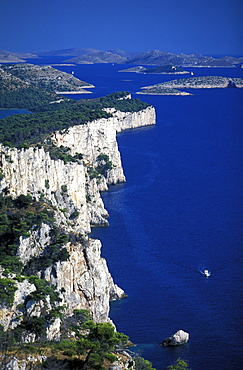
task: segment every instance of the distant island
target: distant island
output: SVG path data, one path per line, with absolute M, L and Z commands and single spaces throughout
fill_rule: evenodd
M 150 68 L 146 68 L 141 66 L 137 66 L 119 71 L 120 72 L 131 72 L 147 74 L 186 74 L 190 73 L 189 71 L 185 71 L 180 67 L 170 64 L 168 65 L 163 65 L 155 67 Z
M 4 64 L 0 65 L 0 108 L 30 108 L 36 105 L 42 105 L 51 102 L 56 101 L 61 98 L 57 94 L 74 94 L 90 93 L 84 88 L 90 88 L 94 87 L 92 84 L 82 81 L 68 73 L 60 71 L 48 65 L 46 66 L 41 66 L 25 63 L 21 63 L 17 64 Z
M 18 63 L 25 62 L 27 58 L 28 59 L 33 58 L 31 59 L 38 58 L 39 57 L 35 54 L 29 53 L 15 53 L 8 51 L 4 50 L 0 50 L 0 63 Z
M 167 95 L 192 95 L 186 92 L 178 90 L 176 89 L 184 89 L 186 88 L 191 89 L 214 88 L 243 88 L 243 78 L 234 78 L 215 76 L 204 76 L 202 77 L 196 77 L 177 79 L 157 84 L 149 86 L 143 87 L 141 91 L 136 94 Z
M 136 93 L 136 94 L 153 95 L 179 95 L 183 96 L 188 95 L 193 95 L 187 92 L 186 92 L 171 88 L 168 88 L 160 86 L 155 85 L 153 86 L 147 87 L 143 87 L 141 91 L 137 92 Z
M 159 50 L 155 50 L 143 52 L 127 52 L 118 49 L 114 49 L 105 51 L 94 49 L 71 48 L 71 49 L 40 51 L 35 54 L 27 53 L 15 53 L 4 50 L 0 50 L 0 63 L 15 63 L 26 62 L 27 59 L 32 58 L 37 58 L 54 57 L 58 56 L 63 57 L 62 63 L 88 64 L 101 63 L 139 65 L 162 66 L 171 65 L 183 67 L 242 67 L 243 63 L 243 57 L 224 56 L 217 58 L 210 56 L 206 56 L 199 54 L 183 54 L 185 53 L 178 54 L 163 52 Z
M 90 88 L 94 87 L 92 84 L 82 81 L 77 78 L 72 74 L 57 70 L 49 65 L 43 66 L 36 65 L 27 63 L 22 63 L 20 64 L 4 64 L 0 65 L 2 83 L 10 82 L 10 79 L 16 86 L 15 90 L 20 84 L 23 88 L 23 83 L 33 87 L 43 89 L 51 93 L 68 93 L 72 92 L 79 93 L 88 93 L 84 88 Z M 20 79 L 19 84 L 16 79 Z M 13 81 L 15 77 L 15 83 Z
M 187 55 L 182 53 L 180 54 L 167 53 L 159 50 L 154 50 L 142 53 L 127 53 L 121 50 L 114 49 L 116 50 L 104 51 L 93 51 L 86 54 L 81 54 L 76 57 L 70 59 L 66 59 L 65 62 L 69 62 L 79 64 L 104 63 L 139 65 L 155 65 L 153 66 L 171 65 L 185 67 L 233 67 L 240 66 L 243 62 L 243 58 L 237 58 L 229 56 L 218 58 L 214 58 L 211 56 L 204 56 L 200 54 L 195 54 Z

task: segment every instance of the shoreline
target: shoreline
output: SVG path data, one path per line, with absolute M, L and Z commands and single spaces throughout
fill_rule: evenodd
M 141 92 L 137 92 L 134 94 L 149 95 L 162 95 L 177 96 L 183 96 L 194 95 L 189 93 L 184 92 L 180 93 L 152 93 L 146 92 L 148 93 Z
M 91 91 L 87 91 L 83 90 L 85 91 L 62 91 L 58 92 L 60 91 L 56 92 L 58 91 L 54 92 L 57 94 L 61 94 L 59 95 L 64 94 L 88 94 L 86 93 L 90 94 L 88 93 L 92 94 L 92 93 Z

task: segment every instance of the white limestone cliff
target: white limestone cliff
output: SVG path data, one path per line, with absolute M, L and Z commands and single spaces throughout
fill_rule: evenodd
M 123 130 L 148 125 L 155 124 L 155 110 L 151 106 L 142 111 L 131 113 L 110 110 L 112 117 L 107 119 L 101 119 L 82 125 L 72 127 L 62 132 L 55 132 L 51 138 L 55 146 L 64 146 L 70 148 L 71 155 L 78 153 L 83 154 L 83 160 L 65 163 L 61 160 L 53 160 L 43 148 L 31 147 L 27 149 L 7 148 L 0 144 L 0 163 L 2 178 L 0 182 L 0 191 L 5 191 L 14 198 L 22 194 L 29 194 L 38 201 L 42 198 L 55 214 L 56 224 L 65 234 L 78 236 L 76 241 L 71 239 L 65 245 L 69 253 L 68 261 L 60 261 L 38 273 L 40 277 L 56 285 L 62 300 L 61 304 L 66 305 L 66 314 L 72 314 L 73 309 L 89 309 L 95 322 L 109 321 L 109 300 L 123 297 L 125 293 L 114 282 L 108 270 L 106 262 L 101 256 L 101 242 L 88 237 L 92 225 L 101 226 L 108 226 L 108 213 L 105 209 L 99 191 L 106 190 L 108 185 L 125 181 L 120 155 L 115 135 Z M 43 222 L 39 229 L 30 230 L 30 236 L 20 237 L 18 251 L 18 255 L 25 265 L 31 258 L 40 256 L 50 243 L 51 237 L 51 226 Z M 0 324 L 11 327 L 16 316 L 16 307 L 23 302 L 23 295 L 19 294 L 24 285 L 19 283 L 12 308 L 7 312 L 4 308 L 0 313 Z M 105 177 L 98 178 L 90 178 L 88 168 L 97 166 L 97 157 L 101 154 L 107 155 L 112 163 L 112 168 L 108 170 Z M 29 302 L 28 315 L 42 316 L 42 309 L 34 303 Z M 56 338 L 59 323 L 55 322 L 52 328 L 48 328 L 48 339 Z M 29 283 L 26 291 L 33 289 Z M 46 303 L 45 309 L 50 309 Z

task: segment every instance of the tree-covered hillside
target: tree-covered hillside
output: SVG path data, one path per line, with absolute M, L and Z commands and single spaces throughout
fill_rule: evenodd
M 58 98 L 57 94 L 50 93 L 35 87 L 31 86 L 27 83 L 23 81 L 19 78 L 11 74 L 6 72 L 0 67 L 0 108 L 22 108 L 31 109 L 32 107 L 36 107 L 40 105 L 46 104 Z
M 20 147 L 32 144 L 41 143 L 46 136 L 54 131 L 63 130 L 75 125 L 85 124 L 90 121 L 101 118 L 107 118 L 112 115 L 102 109 L 110 107 L 123 111 L 129 111 L 134 112 L 145 108 L 149 105 L 137 99 L 124 99 L 129 94 L 126 92 L 121 92 L 119 93 L 115 93 L 102 98 L 82 100 L 77 101 L 71 100 L 65 100 L 59 103 L 47 104 L 33 108 L 36 113 L 32 114 L 23 114 L 10 116 L 0 120 L 0 142 L 7 146 L 15 146 Z
M 11 64 L 1 65 L 1 69 L 9 75 L 16 77 L 20 79 L 31 86 L 36 87 L 43 90 L 54 93 L 57 91 L 84 91 L 81 87 L 93 87 L 93 85 L 89 83 L 82 81 L 71 74 L 66 72 L 60 71 L 50 66 L 51 65 L 42 66 L 26 63 L 22 63 L 20 64 Z

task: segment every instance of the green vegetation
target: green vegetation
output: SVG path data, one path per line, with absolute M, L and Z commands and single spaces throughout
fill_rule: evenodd
M 46 329 L 46 318 L 42 316 L 38 317 L 36 316 L 32 316 L 30 317 L 25 317 L 23 321 L 21 323 L 17 328 L 17 330 L 15 330 L 15 337 L 18 342 L 19 340 L 19 334 L 24 330 L 30 331 L 32 333 L 36 334 L 37 338 L 46 336 L 45 335 Z
M 67 250 L 63 245 L 69 240 L 69 236 L 65 234 L 63 234 L 56 238 L 55 237 L 55 241 L 51 244 L 46 247 L 42 255 L 38 257 L 34 257 L 30 259 L 27 263 L 24 268 L 24 272 L 29 275 L 29 274 L 33 274 L 50 266 L 54 263 L 60 261 L 65 261 L 69 258 L 69 254 Z
M 137 356 L 135 357 L 134 358 L 135 366 L 136 370 L 156 370 L 152 367 L 152 363 L 149 361 L 144 359 L 144 358 Z
M 45 138 L 54 131 L 60 131 L 65 130 L 75 125 L 81 125 L 94 120 L 102 118 L 108 118 L 112 115 L 102 109 L 111 107 L 118 110 L 134 112 L 147 108 L 148 104 L 143 102 L 138 99 L 124 99 L 129 94 L 126 92 L 120 92 L 96 99 L 90 99 L 75 101 L 71 100 L 53 104 L 44 105 L 33 108 L 35 114 L 27 114 L 14 115 L 0 120 L 0 142 L 7 146 L 13 146 L 22 147 L 33 144 L 42 143 Z M 55 155 L 55 151 L 53 148 L 53 155 Z
M 112 169 L 113 168 L 113 164 L 112 163 L 109 159 L 109 156 L 104 154 L 100 154 L 97 158 L 97 165 L 94 167 L 90 166 L 87 166 L 87 169 L 90 179 L 96 178 L 99 179 L 103 176 L 106 177 L 108 171 Z
M 173 365 L 168 366 L 166 369 L 167 370 L 187 370 L 187 369 L 189 370 L 188 365 L 185 361 L 179 358 L 178 358 Z
M 5 268 L 5 273 L 13 272 L 20 273 L 23 267 L 23 265 L 19 258 L 16 254 L 18 246 L 17 244 L 20 236 L 26 237 L 30 236 L 29 230 L 33 227 L 40 227 L 42 222 L 53 224 L 54 220 L 52 211 L 49 206 L 42 202 L 35 202 L 30 195 L 21 195 L 15 199 L 10 196 L 4 196 L 0 193 L 0 252 L 1 258 L 0 265 Z
M 0 264 L 4 269 L 4 278 L 0 278 L 0 300 L 2 304 L 12 305 L 17 284 L 25 280 L 35 285 L 36 290 L 26 296 L 17 309 L 16 321 L 18 325 L 11 331 L 4 333 L 0 329 L 0 351 L 3 350 L 2 343 L 8 343 L 16 346 L 10 350 L 10 357 L 17 349 L 17 345 L 23 340 L 23 336 L 33 332 L 36 336 L 36 343 L 32 345 L 26 344 L 21 347 L 25 353 L 39 353 L 40 345 L 45 348 L 46 332 L 47 327 L 57 317 L 63 319 L 63 308 L 60 304 L 61 300 L 55 286 L 51 286 L 45 279 L 41 279 L 43 270 L 52 265 L 51 275 L 55 277 L 56 271 L 54 263 L 60 261 L 65 261 L 69 258 L 69 254 L 65 246 L 67 242 L 79 243 L 81 237 L 74 233 L 66 234 L 55 225 L 54 208 L 44 198 L 45 191 L 51 187 L 49 181 L 46 177 L 39 202 L 30 195 L 20 195 L 15 199 L 9 195 L 7 187 L 0 195 L 0 251 L 1 259 Z M 129 93 L 125 92 L 116 93 L 102 98 L 76 101 L 65 99 L 59 103 L 48 104 L 54 96 L 38 89 L 19 85 L 19 81 L 12 80 L 13 88 L 0 96 L 0 106 L 11 107 L 10 100 L 14 106 L 27 108 L 36 113 L 17 115 L 0 120 L 0 142 L 7 146 L 13 146 L 27 148 L 31 145 L 36 146 L 42 146 L 49 151 L 51 159 L 61 159 L 64 163 L 81 161 L 83 157 L 82 153 L 70 154 L 70 148 L 57 147 L 51 142 L 50 135 L 55 131 L 63 132 L 74 125 L 80 125 L 96 119 L 112 117 L 103 108 L 114 108 L 122 111 L 136 112 L 149 106 L 137 99 L 126 99 Z M 62 340 L 58 343 L 48 343 L 49 350 L 48 359 L 60 361 L 56 353 L 70 365 L 70 369 L 104 369 L 116 360 L 115 350 L 126 346 L 128 342 L 128 337 L 121 333 L 117 333 L 110 323 L 94 323 L 89 312 L 85 310 L 74 310 L 73 316 L 65 318 L 62 322 Z M 32 257 L 24 266 L 17 254 L 20 237 L 29 238 L 32 231 L 38 231 L 43 223 L 49 224 L 50 228 L 48 232 L 49 242 L 38 257 Z M 105 176 L 114 167 L 108 155 L 102 154 L 97 156 L 94 168 L 89 167 L 88 171 L 91 178 Z M 40 305 L 41 316 L 30 316 L 27 306 L 33 302 L 43 301 Z M 67 196 L 68 188 L 64 183 L 61 187 L 61 194 L 64 200 Z M 70 221 L 79 216 L 79 212 L 75 208 L 70 217 Z M 152 369 L 148 362 L 144 362 L 146 369 Z M 0 181 L 4 177 L 0 167 Z M 5 154 L 5 159 L 10 161 L 10 157 Z M 91 197 L 87 194 L 87 200 L 91 201 Z M 76 333 L 75 338 L 69 333 Z M 11 279 L 7 278 L 12 272 Z
M 80 109 L 78 105 L 67 110 L 50 111 L 33 114 L 23 114 L 10 116 L 0 120 L 0 141 L 6 146 L 12 146 L 23 147 L 24 144 L 35 144 L 42 141 L 50 134 L 54 131 L 61 131 L 75 125 L 79 125 L 87 123 L 88 121 L 92 121 L 98 118 L 107 118 L 111 115 L 101 110 L 94 111 L 85 107 L 81 107 Z
M 20 273 L 23 269 L 23 265 L 19 258 L 16 255 L 18 247 L 19 236 L 29 237 L 30 235 L 29 230 L 39 228 L 43 222 L 50 225 L 52 228 L 52 243 L 46 247 L 45 253 L 37 259 L 32 259 L 29 263 L 27 270 L 29 269 L 32 273 L 34 268 L 36 270 L 46 267 L 59 260 L 65 261 L 69 257 L 67 250 L 62 246 L 69 240 L 69 236 L 65 234 L 61 234 L 54 226 L 54 212 L 51 206 L 43 201 L 36 201 L 29 195 L 21 195 L 14 199 L 10 196 L 4 196 L 0 193 L 0 252 L 1 258 L 0 265 L 5 268 L 5 272 L 6 274 L 10 272 Z
M 47 178 L 45 181 L 45 186 L 48 190 L 50 188 L 49 181 Z
M 56 314 L 56 312 L 44 315 L 40 317 L 33 316 L 31 317 L 25 315 L 23 321 L 12 331 L 4 332 L 0 329 L 0 350 L 5 349 L 5 354 L 7 358 L 11 358 L 18 351 L 19 355 L 25 353 L 26 358 L 28 354 L 44 354 L 47 358 L 44 367 L 52 363 L 58 364 L 64 363 L 68 364 L 67 368 L 72 369 L 83 369 L 96 370 L 108 369 L 117 358 L 114 352 L 118 349 L 122 349 L 129 344 L 128 337 L 122 333 L 116 332 L 114 326 L 109 323 L 94 323 L 90 318 L 90 313 L 86 310 L 74 310 L 74 316 L 65 321 L 66 325 L 66 337 L 58 342 L 45 342 L 45 333 L 47 321 Z M 16 347 L 16 345 L 19 341 L 21 336 L 24 331 L 35 333 L 39 341 L 32 344 L 23 344 Z M 40 283 L 36 277 L 30 277 L 29 280 L 34 283 L 40 289 Z M 70 331 L 75 332 L 77 337 L 70 337 Z M 60 309 L 57 313 L 60 318 Z M 150 366 L 144 369 L 152 369 Z M 46 289 L 46 287 L 41 287 L 41 289 Z
M 83 155 L 80 153 L 76 153 L 73 157 L 70 153 L 69 155 L 70 149 L 70 148 L 62 146 L 58 147 L 57 147 L 53 145 L 45 145 L 44 143 L 44 146 L 45 150 L 49 152 L 51 159 L 57 160 L 58 159 L 62 160 L 65 164 L 69 162 L 78 162 L 78 161 L 83 159 Z
M 11 91 L 6 91 L 0 88 L 0 108 L 23 108 L 27 109 L 32 110 L 33 107 L 43 106 L 43 104 L 47 104 L 52 101 L 58 98 L 55 94 L 51 94 L 33 87 L 26 87 Z M 0 87 L 2 81 L 0 75 Z
M 79 355 L 81 360 L 79 369 L 104 369 L 103 365 L 106 360 L 111 363 L 116 360 L 116 356 L 114 354 L 115 349 L 123 348 L 129 344 L 128 337 L 122 333 L 116 332 L 114 326 L 109 323 L 101 323 L 95 324 L 92 320 L 88 320 L 89 316 L 86 310 L 80 310 L 74 314 L 80 319 L 81 319 L 76 327 L 71 329 L 76 331 L 77 338 L 77 342 L 63 341 L 58 345 L 59 350 L 62 350 L 71 357 Z M 71 363 L 75 364 L 78 359 L 76 358 L 71 359 Z M 82 333 L 86 332 L 86 334 Z
M 183 72 L 185 71 L 181 68 L 177 66 L 175 66 L 171 64 L 167 65 L 163 65 L 147 69 L 142 71 L 144 73 L 148 74 L 152 73 L 156 74 L 165 73 L 174 73 Z
M 62 192 L 67 192 L 67 185 L 62 185 L 61 188 Z
M 30 276 L 29 275 L 28 280 L 30 283 L 35 285 L 36 289 L 34 292 L 29 295 L 29 299 L 33 299 L 35 301 L 39 301 L 43 299 L 47 296 L 51 297 L 50 298 L 51 303 L 58 302 L 62 301 L 60 300 L 58 292 L 55 291 L 55 287 L 49 284 L 46 280 L 42 279 L 41 279 L 37 276 Z
M 0 281 L 0 299 L 1 303 L 10 305 L 10 307 L 13 303 L 14 299 L 14 294 L 17 289 L 16 285 L 15 287 L 15 283 L 13 280 L 6 278 L 1 278 Z
M 107 174 L 108 170 L 111 170 L 113 168 L 113 164 L 112 163 L 109 159 L 109 156 L 104 154 L 100 154 L 97 158 L 98 164 L 96 168 L 96 171 L 100 174 L 104 176 L 108 175 Z
M 110 108 L 108 107 L 113 107 L 118 110 L 125 112 L 137 112 L 141 110 L 145 109 L 150 105 L 138 99 L 129 99 L 125 98 L 131 93 L 127 92 L 116 92 L 116 93 L 108 95 L 104 97 L 98 99 L 103 106 L 103 107 Z
M 16 89 L 22 84 L 33 87 L 50 92 L 61 91 L 82 91 L 82 86 L 93 86 L 88 83 L 80 80 L 76 78 L 68 73 L 58 70 L 54 68 L 49 65 L 45 66 L 40 66 L 32 64 L 26 63 L 22 63 L 20 64 L 5 64 L 1 66 L 1 75 L 4 80 L 5 84 L 5 91 L 7 87 L 9 90 L 9 85 L 13 88 L 14 84 Z

